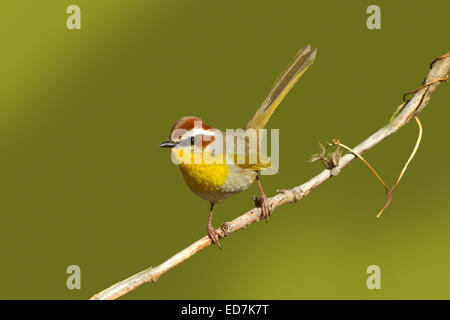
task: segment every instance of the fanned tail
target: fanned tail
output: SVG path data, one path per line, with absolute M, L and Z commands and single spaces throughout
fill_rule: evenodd
M 315 59 L 317 49 L 312 50 L 308 44 L 306 47 L 302 48 L 291 62 L 285 69 L 277 80 L 264 101 L 258 109 L 253 117 L 247 123 L 243 129 L 263 129 L 275 110 L 290 90 L 309 67 L 311 66 Z

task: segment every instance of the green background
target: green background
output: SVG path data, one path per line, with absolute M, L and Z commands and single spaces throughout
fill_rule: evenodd
M 267 195 L 304 182 L 322 170 L 320 164 L 305 163 L 318 149 L 317 143 L 337 137 L 352 147 L 385 124 L 401 101 L 402 94 L 419 86 L 428 71 L 429 61 L 448 51 L 450 1 L 206 1 L 105 0 L 1 1 L 0 40 L 0 202 L 1 298 L 56 299 L 86 299 L 102 289 L 151 265 L 155 266 L 205 234 L 208 204 L 189 191 L 167 152 L 156 147 L 167 138 L 171 124 L 183 115 L 201 116 L 206 123 L 221 129 L 242 127 L 258 107 L 280 72 L 300 48 L 309 43 L 318 49 L 316 61 L 277 110 L 267 127 L 280 129 L 280 174 L 262 178 Z M 221 241 L 223 249 L 209 247 L 153 283 L 145 285 L 124 297 L 128 299 L 335 299 L 450 298 L 450 215 L 450 182 L 448 136 L 450 86 L 442 84 L 421 116 L 424 127 L 424 142 L 382 219 L 374 217 L 385 201 L 384 189 L 362 163 L 355 162 L 299 203 L 278 208 L 269 224 L 258 223 Z M 418 132 L 413 121 L 365 155 L 391 186 L 411 151 Z M 213 222 L 217 226 L 252 208 L 251 194 L 259 194 L 255 184 L 250 189 L 223 202 L 216 208 Z M 82 7 L 82 30 L 66 29 L 66 7 L 72 3 Z M 65 268 L 72 264 L 81 266 L 82 290 L 67 290 Z M 371 3 L 381 6 L 382 30 L 368 30 L 366 9 Z M 381 290 L 366 289 L 366 268 L 373 264 L 381 266 Z

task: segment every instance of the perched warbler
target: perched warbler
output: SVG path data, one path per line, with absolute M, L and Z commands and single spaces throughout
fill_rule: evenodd
M 269 159 L 261 150 L 261 140 L 258 132 L 264 127 L 275 110 L 292 87 L 314 61 L 317 49 L 311 49 L 309 45 L 299 51 L 291 62 L 282 73 L 255 114 L 237 134 L 231 138 L 217 129 L 207 125 L 199 118 L 190 116 L 183 117 L 174 123 L 170 131 L 169 139 L 158 146 L 171 149 L 171 158 L 178 166 L 188 187 L 197 195 L 210 203 L 209 217 L 207 227 L 207 233 L 212 242 L 220 248 L 219 235 L 212 225 L 212 214 L 214 205 L 223 199 L 247 189 L 256 179 L 261 193 L 258 202 L 261 208 L 261 218 L 268 220 L 272 212 L 262 187 L 258 172 L 262 170 L 270 170 L 272 166 Z M 251 143 L 248 137 L 256 137 L 256 143 Z M 257 135 L 251 135 L 249 131 L 256 131 Z M 231 143 L 232 148 L 223 148 Z

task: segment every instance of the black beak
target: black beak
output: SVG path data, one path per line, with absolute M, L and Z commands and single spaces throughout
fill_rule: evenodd
M 160 144 L 159 147 L 169 148 L 173 148 L 176 144 L 176 143 L 169 140 L 167 141 L 166 141 Z

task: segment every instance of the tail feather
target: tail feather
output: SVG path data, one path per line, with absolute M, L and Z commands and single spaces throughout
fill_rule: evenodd
M 243 129 L 263 129 L 275 110 L 290 90 L 307 69 L 311 66 L 315 59 L 317 49 L 312 50 L 308 44 L 306 47 L 302 48 L 291 62 L 285 69 L 277 80 L 265 99 L 252 118 L 247 123 Z

